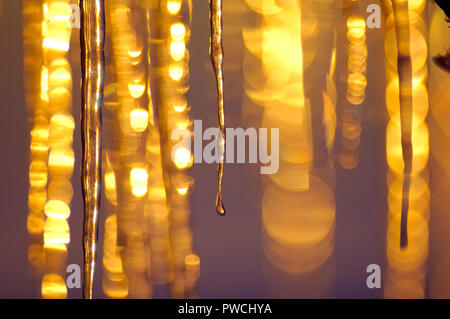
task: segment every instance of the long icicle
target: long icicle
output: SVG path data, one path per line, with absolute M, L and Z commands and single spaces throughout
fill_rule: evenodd
M 81 118 L 82 128 L 82 145 L 83 149 L 82 164 L 82 186 L 84 205 L 83 236 L 84 262 L 84 269 L 83 298 L 92 299 L 97 240 L 97 231 L 100 203 L 101 175 L 101 112 L 103 101 L 103 93 L 105 66 L 104 52 L 105 24 L 104 0 L 81 0 L 81 27 L 80 36 L 82 72 L 82 114 Z
M 409 194 L 413 155 L 412 140 L 412 67 L 410 47 L 410 32 L 409 11 L 408 0 L 393 0 L 392 4 L 394 13 L 398 55 L 398 62 L 397 67 L 399 79 L 399 92 L 400 108 L 401 130 L 401 140 L 402 154 L 404 163 L 403 178 L 400 238 L 400 247 L 403 248 L 407 247 L 408 243 L 407 225 L 409 205 Z
M 222 0 L 209 0 L 210 8 L 210 24 L 211 28 L 210 41 L 210 56 L 216 77 L 218 98 L 218 109 L 219 127 L 221 134 L 219 140 L 220 154 L 218 166 L 218 189 L 216 201 L 216 211 L 221 215 L 225 215 L 225 210 L 223 205 L 222 192 L 223 162 L 223 151 L 225 147 L 225 135 L 224 112 L 223 74 L 223 58 L 222 31 L 223 28 L 222 23 Z

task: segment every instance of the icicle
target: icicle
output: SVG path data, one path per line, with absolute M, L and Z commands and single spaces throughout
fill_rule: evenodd
M 413 151 L 412 144 L 412 66 L 410 50 L 410 35 L 409 16 L 408 1 L 400 0 L 394 0 L 392 4 L 394 13 L 398 55 L 398 63 L 397 67 L 399 79 L 400 114 L 401 120 L 401 138 L 402 154 L 404 163 L 403 180 L 401 218 L 400 247 L 404 249 L 408 245 L 407 222 L 408 218 L 409 202 L 410 177 L 412 170 Z
M 84 277 L 83 298 L 92 299 L 93 284 L 97 243 L 97 231 L 100 203 L 101 173 L 101 110 L 103 102 L 103 91 L 105 67 L 104 50 L 105 28 L 105 21 L 104 0 L 81 0 L 80 4 L 81 10 L 81 29 L 80 33 L 82 73 L 82 145 L 83 149 L 82 170 L 81 174 L 84 205 L 83 238 L 84 258 Z
M 209 0 L 210 8 L 210 23 L 211 27 L 210 44 L 210 56 L 216 77 L 218 96 L 218 107 L 219 127 L 221 134 L 219 141 L 220 143 L 221 150 L 225 149 L 225 135 L 224 112 L 223 76 L 223 56 L 222 33 L 222 0 Z M 223 205 L 222 192 L 223 162 L 223 151 L 222 150 L 218 167 L 218 191 L 216 201 L 216 210 L 221 215 L 225 215 L 225 210 Z

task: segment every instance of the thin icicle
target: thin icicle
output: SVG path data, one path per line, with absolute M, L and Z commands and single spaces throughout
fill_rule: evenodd
M 412 143 L 412 67 L 410 47 L 410 27 L 408 1 L 402 0 L 394 0 L 392 4 L 393 8 L 397 41 L 398 59 L 397 67 L 399 79 L 399 92 L 400 106 L 401 128 L 401 140 L 402 154 L 404 163 L 403 180 L 401 218 L 400 245 L 401 249 L 407 247 L 408 243 L 407 225 L 409 205 L 409 197 L 410 181 L 412 169 L 413 152 Z
M 81 29 L 80 34 L 81 52 L 82 74 L 82 144 L 83 149 L 82 170 L 82 186 L 84 205 L 83 238 L 84 258 L 84 275 L 83 298 L 92 299 L 93 284 L 97 243 L 97 231 L 100 203 L 101 175 L 101 112 L 103 101 L 103 93 L 105 66 L 104 51 L 105 27 L 105 19 L 104 0 L 81 0 Z
M 223 66 L 223 60 L 222 27 L 222 0 L 209 0 L 210 8 L 210 23 L 211 27 L 210 42 L 210 56 L 216 77 L 218 98 L 218 107 L 219 127 L 221 134 L 221 138 L 219 139 L 221 150 L 225 150 L 225 135 L 224 112 Z M 223 151 L 221 154 L 218 166 L 218 189 L 216 201 L 216 211 L 221 215 L 225 215 L 225 210 L 223 205 L 222 192 L 223 162 Z

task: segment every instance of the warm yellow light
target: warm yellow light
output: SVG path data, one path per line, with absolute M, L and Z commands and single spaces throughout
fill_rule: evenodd
M 27 218 L 27 229 L 30 234 L 42 234 L 43 230 L 44 230 L 45 218 L 44 214 L 41 212 L 30 212 Z M 30 198 L 29 200 L 30 202 L 34 199 Z
M 54 115 L 53 115 L 50 121 L 50 125 L 53 125 L 62 126 L 68 129 L 73 131 L 75 127 L 75 123 L 73 118 L 71 115 L 67 114 L 56 114 Z
M 49 167 L 52 168 L 64 168 L 72 170 L 73 169 L 74 161 L 74 155 L 73 151 L 71 149 L 67 150 L 55 150 L 50 152 L 49 159 Z
M 48 151 L 48 137 L 49 133 L 48 131 L 48 127 L 44 127 L 46 128 L 35 128 L 31 131 L 31 135 L 32 139 L 31 140 L 30 149 L 34 154 L 39 155 L 35 152 L 43 152 L 47 153 Z
M 42 280 L 42 288 L 41 290 L 43 299 L 63 299 L 67 298 L 67 289 L 64 280 L 59 275 L 55 274 L 46 274 Z
M 360 17 L 349 17 L 347 21 L 347 28 L 348 32 L 347 35 L 350 40 L 363 38 L 365 35 L 366 24 L 364 19 Z
M 200 263 L 200 259 L 198 255 L 194 254 L 190 254 L 185 257 L 185 265 L 188 266 L 198 266 Z
M 148 196 L 153 200 L 158 200 L 165 201 L 166 199 L 166 195 L 165 188 L 163 187 L 159 187 L 155 186 L 157 187 L 150 187 L 150 188 L 148 192 Z
M 58 1 L 60 2 L 54 2 L 49 5 L 51 6 L 47 6 L 43 7 L 46 8 L 45 14 L 46 18 L 52 22 L 56 21 L 61 22 L 67 23 L 70 17 L 70 11 L 71 11 L 68 3 L 63 1 Z
M 175 104 L 174 103 L 173 108 L 175 111 L 180 113 L 186 110 L 187 105 L 186 101 L 184 104 Z
M 50 249 L 66 251 L 67 249 L 66 245 L 70 242 L 70 233 L 69 226 L 67 220 L 63 219 L 57 219 L 48 217 L 45 222 L 44 231 L 44 246 L 46 249 Z
M 106 190 L 111 190 L 111 191 L 116 189 L 115 173 L 112 171 L 105 173 L 105 186 Z
M 50 121 L 49 132 L 49 144 L 50 148 L 55 149 L 55 148 L 62 149 L 70 148 L 72 144 L 73 138 L 73 131 L 75 127 L 75 124 L 72 116 L 68 114 L 56 114 L 52 116 Z
M 360 91 L 364 90 L 367 85 L 367 80 L 364 74 L 355 72 L 356 73 L 353 73 L 349 74 L 348 79 L 348 85 L 354 90 Z
M 187 118 L 185 119 L 181 119 L 176 122 L 176 127 L 182 129 L 186 129 L 191 125 L 191 121 Z
M 105 222 L 105 235 L 103 247 L 104 250 L 103 255 L 103 264 L 106 270 L 112 273 L 117 274 L 121 274 L 123 271 L 121 258 L 119 253 L 117 249 L 117 218 L 115 214 L 108 216 Z
M 184 39 L 186 31 L 184 24 L 180 23 L 173 23 L 171 27 L 171 36 L 174 41 L 181 41 Z
M 105 192 L 105 196 L 110 203 L 114 205 L 117 205 L 116 183 L 115 173 L 114 172 L 111 168 L 107 168 L 104 175 Z
M 176 189 L 178 194 L 184 196 L 182 195 L 186 195 L 188 191 L 188 187 L 180 187 L 182 188 L 178 188 Z
M 177 14 L 180 10 L 181 6 L 181 0 L 168 0 L 167 3 L 167 9 L 169 13 L 173 15 Z
M 48 102 L 49 100 L 48 93 L 49 87 L 49 83 L 48 68 L 47 68 L 44 66 L 43 65 L 41 72 L 41 99 L 44 101 Z
M 33 160 L 30 165 L 29 174 L 30 186 L 35 187 L 45 187 L 47 184 L 47 167 L 45 161 Z
M 128 282 L 128 278 L 123 274 L 117 276 L 116 274 L 112 275 L 106 274 L 106 278 L 104 279 L 102 284 L 105 295 L 111 298 L 118 299 L 122 299 L 127 297 L 129 293 Z
M 139 98 L 144 94 L 145 88 L 145 84 L 140 83 L 137 81 L 133 82 L 128 84 L 128 90 L 130 95 L 134 98 Z
M 71 79 L 71 75 L 68 69 L 63 67 L 61 67 L 52 72 L 50 76 L 50 85 L 54 86 L 59 85 L 67 85 L 70 83 Z
M 130 125 L 135 132 L 141 132 L 145 131 L 148 125 L 148 113 L 146 110 L 139 108 L 135 108 L 137 109 L 133 109 L 130 113 Z
M 46 215 L 49 217 L 56 219 L 67 219 L 70 215 L 70 207 L 64 202 L 60 200 L 50 200 L 46 203 L 44 211 Z
M 132 58 L 138 58 L 142 53 L 142 51 L 140 50 L 137 50 L 133 51 L 128 51 L 128 55 Z
M 139 168 L 133 168 L 130 173 L 130 181 L 132 189 L 132 193 L 137 197 L 143 197 L 147 192 L 147 186 L 148 174 L 146 170 L 147 169 Z
M 287 191 L 272 184 L 265 192 L 263 198 L 262 219 L 264 228 L 268 235 L 279 242 L 294 246 L 312 246 L 320 242 L 327 236 L 334 225 L 335 221 L 335 211 L 334 196 L 332 191 L 326 183 L 318 177 L 311 175 L 310 180 L 309 189 L 302 191 Z M 298 207 L 302 207 L 301 211 Z
M 185 55 L 185 43 L 182 41 L 178 42 L 172 42 L 170 46 L 170 52 L 172 59 L 176 61 L 180 61 Z
M 173 160 L 177 168 L 181 169 L 184 168 L 189 167 L 192 162 L 192 158 L 191 153 L 187 148 L 183 147 L 178 147 L 175 151 Z
M 44 38 L 43 43 L 43 47 L 48 49 L 52 49 L 56 51 L 62 51 L 66 52 L 69 50 L 70 46 L 68 39 L 63 35 L 53 35 L 53 38 L 47 38 L 49 37 Z
M 175 81 L 176 81 L 180 80 L 183 75 L 183 66 L 179 64 L 173 64 L 169 66 L 169 74 L 171 78 Z

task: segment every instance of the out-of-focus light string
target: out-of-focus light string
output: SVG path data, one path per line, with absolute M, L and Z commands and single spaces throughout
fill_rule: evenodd
M 344 10 L 348 12 L 348 16 L 346 22 L 348 45 L 347 82 L 346 93 L 346 98 L 348 103 L 345 103 L 341 122 L 341 149 L 339 153 L 339 163 L 346 169 L 352 170 L 358 166 L 359 158 L 358 150 L 360 142 L 362 128 L 361 125 L 362 108 L 361 104 L 364 102 L 367 83 L 366 75 L 367 61 L 366 28 L 366 22 L 364 18 L 358 14 L 358 1 L 350 0 Z
M 30 233 L 42 236 L 43 246 L 37 243 L 31 245 L 29 251 L 29 260 L 43 272 L 41 287 L 42 298 L 67 298 L 67 287 L 64 279 L 66 272 L 65 266 L 67 255 L 67 245 L 70 241 L 69 225 L 67 220 L 70 215 L 70 205 L 73 193 L 71 181 L 74 163 L 74 153 L 72 149 L 73 135 L 75 124 L 72 114 L 72 82 L 71 69 L 68 54 L 70 46 L 71 29 L 68 23 L 70 14 L 69 1 L 27 1 L 24 6 L 24 11 L 27 15 L 30 29 L 39 26 L 41 37 L 29 34 L 26 27 L 23 34 L 37 39 L 35 46 L 26 48 L 26 53 L 33 54 L 26 61 L 34 59 L 33 67 L 28 70 L 39 69 L 40 77 L 29 79 L 39 84 L 40 90 L 39 98 L 30 99 L 29 107 L 34 110 L 34 126 L 32 130 L 30 175 L 30 213 L 28 219 L 28 229 Z M 36 21 L 40 18 L 40 24 Z

